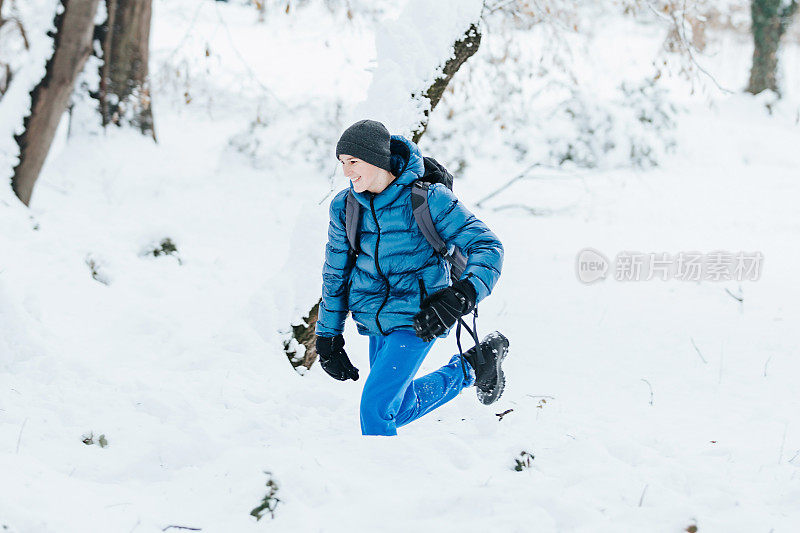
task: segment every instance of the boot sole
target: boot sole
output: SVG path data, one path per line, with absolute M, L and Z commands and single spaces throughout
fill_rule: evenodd
M 501 337 L 504 341 L 500 347 L 502 351 L 496 359 L 496 379 L 495 386 L 490 394 L 485 394 L 479 389 L 476 390 L 477 395 L 480 402 L 485 405 L 489 405 L 497 401 L 501 396 L 504 390 L 505 384 L 505 377 L 502 368 L 502 364 L 508 353 L 509 342 L 507 338 L 498 332 L 494 332 L 487 337 L 494 335 Z

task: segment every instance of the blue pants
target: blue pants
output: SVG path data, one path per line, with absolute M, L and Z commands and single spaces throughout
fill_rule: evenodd
M 409 423 L 454 398 L 461 390 L 474 382 L 474 373 L 467 362 L 463 363 L 469 375 L 465 381 L 459 355 L 454 355 L 448 364 L 422 377 L 413 379 L 435 341 L 425 342 L 409 330 L 397 330 L 385 336 L 370 336 L 369 345 L 370 371 L 363 389 L 360 408 L 361 429 L 364 435 L 379 435 L 392 436 L 397 434 L 397 428 Z

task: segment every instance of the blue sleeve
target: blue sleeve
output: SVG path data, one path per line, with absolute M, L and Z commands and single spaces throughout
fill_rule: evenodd
M 504 252 L 502 244 L 494 233 L 480 220 L 473 215 L 444 184 L 435 184 L 429 187 L 428 197 L 429 207 L 435 228 L 448 246 L 454 245 L 461 249 L 467 259 L 466 269 L 461 279 L 468 279 L 475 286 L 478 303 L 490 294 L 501 274 Z
M 332 337 L 343 332 L 346 317 L 348 312 L 347 287 L 353 263 L 351 256 L 345 228 L 345 200 L 349 189 L 345 189 L 336 195 L 329 206 L 330 221 L 328 231 L 328 240 L 325 250 L 325 259 L 322 271 L 323 284 L 322 289 L 322 300 L 319 307 L 318 317 L 315 330 L 318 336 Z

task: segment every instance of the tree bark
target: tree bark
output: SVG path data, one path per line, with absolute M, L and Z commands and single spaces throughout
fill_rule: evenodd
M 412 140 L 417 144 L 427 129 L 428 119 L 429 115 L 439 102 L 452 78 L 460 68 L 472 55 L 476 53 L 479 47 L 481 39 L 481 34 L 478 28 L 477 24 L 472 24 L 461 39 L 455 42 L 453 46 L 453 56 L 445 63 L 442 74 L 423 94 L 430 102 L 430 110 L 425 112 L 425 121 L 419 129 L 413 133 Z
M 152 0 L 105 0 L 108 14 L 108 19 L 101 29 L 103 54 L 103 64 L 100 70 L 99 100 L 103 126 L 129 124 L 139 129 L 143 134 L 151 136 L 155 139 L 148 72 L 149 52 L 149 39 L 152 10 Z
M 56 132 L 60 120 L 67 107 L 76 78 L 81 71 L 91 50 L 91 42 L 94 26 L 94 19 L 99 0 L 61 0 L 63 11 L 55 17 L 54 53 L 46 64 L 45 75 L 31 93 L 31 113 L 24 119 L 23 132 L 14 137 L 20 149 L 19 162 L 14 169 L 12 180 L 12 187 L 15 193 L 25 205 L 29 205 L 34 185 L 42 168 Z
M 303 366 L 309 369 L 317 358 L 315 343 L 316 341 L 315 326 L 317 320 L 320 301 L 314 305 L 307 316 L 303 318 L 302 324 L 292 326 L 292 336 L 297 342 L 305 347 L 305 354 L 301 359 L 291 347 L 291 342 L 287 340 L 284 344 L 284 349 L 293 367 L 296 368 Z
M 782 0 L 752 0 L 751 5 L 752 29 L 754 44 L 753 58 L 749 82 L 747 91 L 756 94 L 768 89 L 780 94 L 777 79 L 778 55 L 780 40 L 788 27 L 798 6 L 797 0 L 792 0 L 790 4 L 781 8 Z

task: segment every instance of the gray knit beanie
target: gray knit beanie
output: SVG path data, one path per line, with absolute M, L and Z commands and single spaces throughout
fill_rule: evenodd
M 380 122 L 366 119 L 359 121 L 347 128 L 341 136 L 336 147 L 336 157 L 342 154 L 350 155 L 387 171 L 391 172 L 390 135 L 388 129 Z

